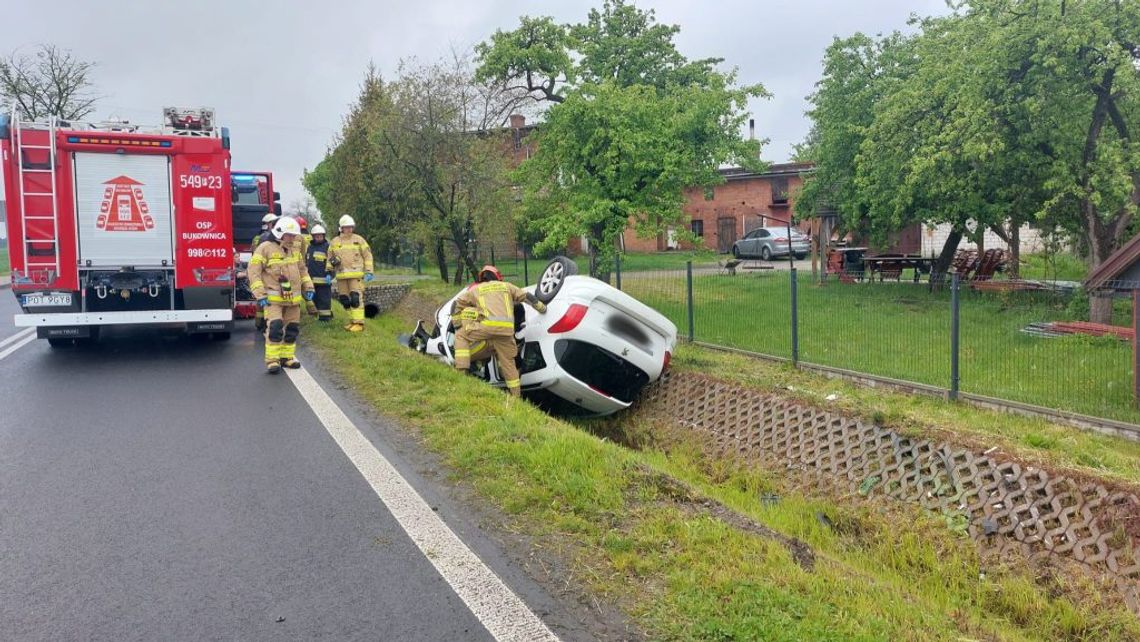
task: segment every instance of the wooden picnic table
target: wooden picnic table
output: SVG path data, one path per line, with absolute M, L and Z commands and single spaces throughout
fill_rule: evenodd
M 871 280 L 877 272 L 881 283 L 885 275 L 889 274 L 897 278 L 901 277 L 901 272 L 906 269 L 914 269 L 914 283 L 919 282 L 920 274 L 929 274 L 936 259 L 912 255 L 882 255 L 871 257 L 864 257 L 862 261 L 864 265 L 871 273 Z

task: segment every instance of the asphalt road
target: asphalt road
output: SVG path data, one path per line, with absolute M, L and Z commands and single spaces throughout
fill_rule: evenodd
M 479 640 L 491 637 L 389 513 L 284 376 L 264 376 L 254 335 L 247 324 L 229 342 L 195 341 L 150 330 L 107 330 L 96 346 L 54 350 L 44 341 L 32 341 L 0 361 L 0 640 L 116 639 L 282 639 Z M 0 290 L 0 340 L 13 334 L 14 298 L 9 290 Z M 526 582 L 511 587 L 527 602 L 550 602 Z M 494 546 L 474 534 L 473 551 L 495 558 Z M 517 572 L 499 569 L 508 586 Z M 360 427 L 374 443 L 381 433 Z M 409 477 L 413 487 L 431 483 Z M 472 530 L 462 522 L 456 533 Z

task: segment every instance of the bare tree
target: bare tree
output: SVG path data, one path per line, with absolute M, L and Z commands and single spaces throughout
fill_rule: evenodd
M 99 96 L 93 93 L 90 73 L 96 64 L 78 59 L 70 51 L 48 44 L 43 44 L 31 55 L 14 51 L 0 61 L 0 101 L 7 111 L 14 105 L 23 118 L 40 119 L 55 115 L 67 120 L 83 119 L 91 113 Z
M 292 200 L 287 210 L 291 216 L 303 216 L 309 224 L 310 227 L 320 221 L 320 215 L 316 203 L 312 197 L 308 195 L 304 195 L 303 197 Z

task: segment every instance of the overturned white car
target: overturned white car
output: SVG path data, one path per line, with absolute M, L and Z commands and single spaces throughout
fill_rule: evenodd
M 597 279 L 576 275 L 576 264 L 563 257 L 557 257 L 546 266 L 537 285 L 525 288 L 549 307 L 546 315 L 520 304 L 515 307 L 515 335 L 519 345 L 517 364 L 520 371 L 523 397 L 554 413 L 582 416 L 607 415 L 629 407 L 644 386 L 658 379 L 668 366 L 677 338 L 676 326 L 664 316 L 626 294 Z M 454 364 L 454 330 L 450 316 L 452 305 L 459 292 L 436 311 L 434 329 L 429 332 L 420 320 L 412 336 L 403 338 L 407 346 L 438 358 L 449 365 Z M 472 355 L 473 371 L 494 386 L 505 386 L 489 350 Z

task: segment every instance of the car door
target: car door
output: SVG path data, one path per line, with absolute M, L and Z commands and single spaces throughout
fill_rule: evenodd
M 756 250 L 755 246 L 755 239 L 756 231 L 754 230 L 747 233 L 738 243 L 740 253 L 742 257 L 749 257 L 755 255 Z
M 772 248 L 772 238 L 770 232 L 766 229 L 762 228 L 756 231 L 756 240 L 754 243 L 753 255 L 758 257 L 762 255 L 763 247 L 767 246 L 771 252 Z

